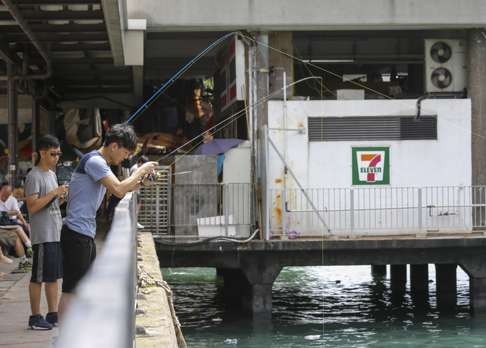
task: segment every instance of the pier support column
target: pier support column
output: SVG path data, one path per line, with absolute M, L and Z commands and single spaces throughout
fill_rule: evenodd
M 413 304 L 416 311 L 422 312 L 426 310 L 429 306 L 428 302 L 429 286 L 429 281 L 428 264 L 410 264 L 410 279 L 411 295 Z
M 225 305 L 228 307 L 240 307 L 242 299 L 249 290 L 249 283 L 241 269 L 219 268 L 218 267 L 217 272 L 218 283 L 222 281 L 223 287 L 222 291 Z
M 460 264 L 464 271 L 469 275 L 470 285 L 470 304 L 472 312 L 476 316 L 486 316 L 486 257 L 482 256 L 471 257 L 460 262 Z
M 439 309 L 449 311 L 455 309 L 457 296 L 456 267 L 458 266 L 454 264 L 436 264 L 436 282 L 437 304 Z
M 418 297 L 426 297 L 428 294 L 429 283 L 428 264 L 410 265 L 410 270 L 411 292 L 412 294 Z
M 391 282 L 392 296 L 395 297 L 402 296 L 405 294 L 407 274 L 406 269 L 406 265 L 390 265 Z
M 387 266 L 385 265 L 371 265 L 371 273 L 373 278 L 382 278 L 386 277 L 387 271 Z
M 270 257 L 266 256 L 246 258 L 241 261 L 242 270 L 248 281 L 249 287 L 243 296 L 242 301 L 243 310 L 252 314 L 253 315 L 257 315 L 261 318 L 271 318 L 272 306 L 272 287 L 273 283 L 282 269 L 282 266 Z

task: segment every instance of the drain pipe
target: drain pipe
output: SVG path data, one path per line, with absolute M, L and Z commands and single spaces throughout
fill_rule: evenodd
M 428 99 L 443 99 L 447 98 L 456 99 L 464 98 L 468 95 L 467 94 L 465 90 L 464 91 L 459 93 L 455 92 L 443 92 L 427 93 L 421 96 L 417 99 L 416 106 L 417 113 L 416 114 L 416 120 L 420 119 L 421 113 L 421 104 L 423 100 Z
M 11 0 L 1 0 L 6 8 L 10 14 L 21 28 L 24 33 L 30 40 L 33 45 L 37 50 L 46 63 L 46 72 L 41 74 L 25 75 L 18 75 L 11 77 L 18 80 L 21 79 L 33 80 L 36 79 L 46 79 L 50 77 L 52 73 L 51 68 L 51 62 L 49 57 L 47 53 L 44 49 L 40 42 L 31 30 L 27 22 L 25 21 L 20 12 Z M 10 76 L 0 76 L 0 80 L 7 80 Z

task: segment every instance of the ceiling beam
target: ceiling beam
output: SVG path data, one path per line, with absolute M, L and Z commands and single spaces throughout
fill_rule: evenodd
M 16 4 L 19 5 L 62 5 L 83 4 L 100 4 L 100 0 L 16 0 Z
M 108 86 L 131 86 L 131 80 L 124 79 L 108 80 L 102 80 L 98 81 L 90 80 L 76 80 L 72 79 L 66 80 L 61 79 L 57 79 L 53 81 L 55 82 L 53 83 L 58 84 L 69 86 L 91 86 L 95 85 L 95 86 L 99 85 Z
M 31 24 L 30 27 L 32 30 L 38 33 L 46 32 L 51 33 L 58 33 L 89 32 L 105 32 L 106 28 L 104 24 L 65 24 L 61 25 L 47 24 Z M 4 33 L 21 33 L 22 31 L 19 25 L 1 25 L 0 30 Z
M 64 41 L 68 42 L 77 41 L 108 41 L 108 36 L 106 32 L 101 32 L 99 33 L 74 33 L 70 34 L 50 33 L 36 33 L 37 39 L 44 42 L 59 42 Z M 12 42 L 31 42 L 23 33 L 15 34 L 4 34 L 5 41 Z
M 101 20 L 104 19 L 103 12 L 102 10 L 86 11 L 71 11 L 67 10 L 59 11 L 42 11 L 22 10 L 22 14 L 25 20 L 74 20 L 93 19 L 97 19 Z M 0 20 L 13 20 L 13 19 L 8 12 L 0 12 Z
M 70 44 L 66 44 L 52 43 L 50 47 L 51 51 L 63 51 L 61 52 L 68 51 L 85 51 L 83 50 L 92 51 L 110 51 L 110 46 L 108 42 L 104 43 L 88 43 Z
M 80 87 L 70 87 L 66 86 L 68 87 L 63 88 L 63 93 L 67 94 L 82 93 L 86 94 L 88 93 L 94 95 L 92 94 L 118 93 L 132 93 L 131 86 L 123 87 L 109 87 L 105 88 L 101 87 L 94 88 L 90 86 Z

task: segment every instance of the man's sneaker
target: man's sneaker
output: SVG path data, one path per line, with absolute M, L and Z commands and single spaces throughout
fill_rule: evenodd
M 53 326 L 54 327 L 56 327 L 58 323 L 58 313 L 56 312 L 51 312 L 47 313 L 45 318 L 47 322 Z
M 42 315 L 38 314 L 37 315 L 33 315 L 29 317 L 29 321 L 28 324 L 31 329 L 36 330 L 51 330 L 53 327 L 50 323 L 45 320 Z
M 33 255 L 33 251 L 32 247 L 28 247 L 27 249 L 26 247 L 25 253 L 28 258 L 31 258 Z
M 144 226 L 137 222 L 137 229 L 144 229 Z

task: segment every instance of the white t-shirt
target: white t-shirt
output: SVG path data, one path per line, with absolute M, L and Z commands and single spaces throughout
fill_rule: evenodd
M 17 199 L 12 195 L 10 195 L 5 202 L 0 199 L 0 212 L 3 211 L 19 211 L 20 208 L 19 207 Z M 11 216 L 10 218 L 15 220 L 16 218 L 17 220 L 17 216 Z

